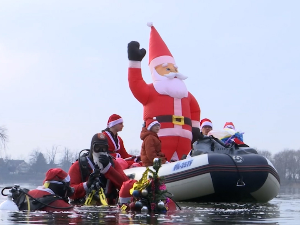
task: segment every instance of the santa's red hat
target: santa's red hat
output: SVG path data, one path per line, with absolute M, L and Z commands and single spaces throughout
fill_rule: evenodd
M 156 119 L 156 118 L 151 119 L 153 118 L 150 118 L 146 119 L 146 126 L 147 130 L 150 130 L 154 125 L 159 124 L 160 126 L 160 124 Z
M 45 178 L 43 182 L 44 184 L 47 181 L 51 183 L 52 182 L 62 181 L 65 182 L 70 182 L 70 177 L 65 171 L 60 168 L 51 168 L 53 169 L 49 169 L 46 174 Z
M 211 126 L 209 127 L 213 128 L 213 124 L 212 124 L 211 120 L 210 120 L 206 118 L 205 118 L 201 120 L 200 123 L 200 128 L 201 130 L 203 126 Z
M 224 126 L 224 128 L 235 129 L 235 127 L 233 123 L 231 122 L 226 122 Z
M 125 204 L 130 203 L 132 196 L 130 193 L 130 190 L 133 186 L 136 181 L 137 183 L 137 180 L 128 180 L 124 182 L 123 183 L 119 192 L 119 203 L 121 204 Z
M 122 123 L 123 121 L 123 119 L 121 118 L 122 117 L 116 114 L 112 114 L 109 118 L 108 120 L 107 127 L 110 128 L 117 124 Z
M 151 70 L 157 66 L 162 64 L 165 63 L 171 63 L 175 65 L 175 61 L 172 55 L 167 46 L 153 25 L 150 21 L 147 25 L 151 28 L 149 46 L 149 66 Z

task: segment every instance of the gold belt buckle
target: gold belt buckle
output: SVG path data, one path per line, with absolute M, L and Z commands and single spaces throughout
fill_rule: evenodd
M 182 116 L 178 116 L 172 115 L 172 123 L 178 125 L 184 125 L 184 117 Z M 180 121 L 177 120 L 180 119 Z

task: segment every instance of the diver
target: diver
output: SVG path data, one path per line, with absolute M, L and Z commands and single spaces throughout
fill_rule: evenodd
M 66 172 L 59 168 L 52 168 L 47 171 L 43 186 L 39 186 L 35 189 L 30 191 L 24 187 L 23 189 L 18 185 L 13 186 L 9 191 L 11 196 L 11 198 L 18 208 L 20 210 L 24 210 L 33 211 L 37 210 L 46 211 L 65 211 L 69 210 L 73 208 L 69 203 L 69 197 L 74 194 L 74 189 L 70 187 L 70 176 Z M 9 188 L 4 188 L 1 192 L 3 196 L 3 190 Z
M 121 187 L 123 182 L 129 179 L 124 173 L 122 168 L 116 160 L 108 152 L 108 142 L 106 136 L 102 133 L 98 133 L 93 136 L 90 149 L 84 154 L 79 156 L 78 160 L 71 165 L 69 172 L 71 179 L 71 186 L 75 189 L 75 193 L 71 198 L 74 204 L 80 204 L 84 203 L 87 204 L 87 201 L 90 197 L 91 193 L 96 190 L 91 204 L 101 205 L 105 202 L 110 205 L 117 203 L 118 191 Z

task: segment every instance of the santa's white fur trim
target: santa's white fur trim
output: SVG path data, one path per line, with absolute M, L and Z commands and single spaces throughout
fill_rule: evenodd
M 69 175 L 61 181 L 49 180 L 51 181 L 46 181 L 44 182 L 55 183 L 62 184 L 62 182 L 70 182 L 70 176 Z
M 152 27 L 153 26 L 153 22 L 149 22 L 148 21 L 147 26 Z
M 123 120 L 124 119 L 120 118 L 119 119 L 112 121 L 109 123 L 108 124 L 108 128 L 114 127 L 113 126 L 123 122 Z
M 228 126 L 224 126 L 226 127 L 224 128 L 235 129 L 234 126 L 230 125 L 226 125 Z
M 148 125 L 147 130 L 149 130 L 156 124 L 161 124 L 157 121 L 154 121 Z
M 108 171 L 111 166 L 111 163 L 109 163 L 106 167 L 101 170 L 100 173 L 104 174 Z
M 141 68 L 141 62 L 139 61 L 131 61 L 130 59 L 129 64 L 129 68 Z
M 84 182 L 83 185 L 85 191 L 87 192 L 89 188 L 87 186 L 86 182 Z
M 200 128 L 200 122 L 198 121 L 192 120 L 192 127 Z
M 170 63 L 175 64 L 175 61 L 173 57 L 169 56 L 160 56 L 155 58 L 150 62 L 149 66 L 151 71 L 152 73 L 152 71 L 155 67 L 164 63 Z
M 213 126 L 211 122 L 207 121 L 206 121 L 201 124 L 201 128 L 202 130 L 203 126 L 211 126 L 209 127 L 213 128 Z

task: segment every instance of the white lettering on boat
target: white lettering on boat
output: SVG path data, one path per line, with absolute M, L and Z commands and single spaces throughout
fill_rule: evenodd
M 179 162 L 174 166 L 173 171 L 175 171 L 183 168 L 190 167 L 193 161 L 193 159 L 190 160 L 185 162 Z

